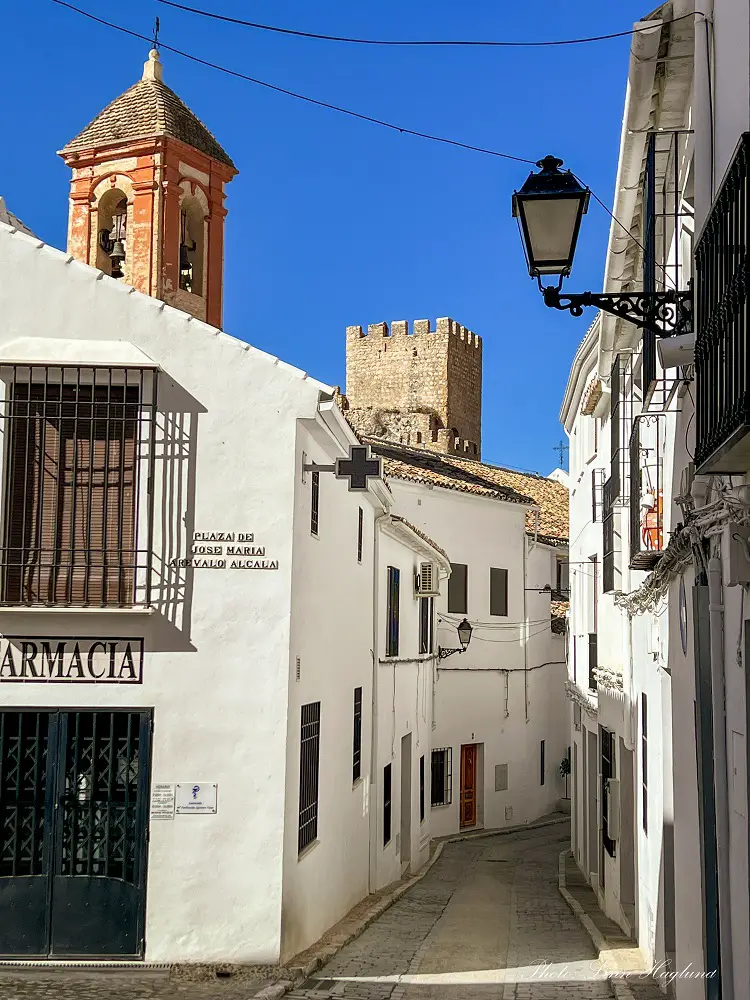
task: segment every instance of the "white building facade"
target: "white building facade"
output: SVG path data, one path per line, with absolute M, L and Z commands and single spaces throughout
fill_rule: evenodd
M 435 641 L 438 654 L 433 695 L 432 754 L 428 777 L 434 837 L 465 831 L 523 825 L 555 810 L 567 791 L 559 767 L 569 748 L 566 702 L 564 693 L 565 667 L 564 615 L 567 604 L 567 489 L 559 483 L 451 456 L 443 456 L 392 443 L 372 442 L 373 450 L 382 455 L 398 511 L 447 549 L 451 559 L 450 581 L 436 602 L 439 624 Z M 473 627 L 468 647 L 462 653 L 456 627 L 466 618 Z
M 584 669 L 568 681 L 573 704 L 575 816 L 573 849 L 607 913 L 633 934 L 648 960 L 676 975 L 669 988 L 682 1000 L 745 996 L 750 975 L 750 940 L 748 888 L 747 759 L 748 708 L 746 626 L 748 503 L 747 488 L 746 235 L 748 103 L 748 14 L 746 6 L 726 0 L 693 17 L 689 4 L 667 4 L 649 16 L 634 39 L 613 212 L 625 229 L 613 225 L 605 273 L 605 290 L 685 288 L 693 281 L 695 333 L 692 341 L 642 336 L 635 327 L 602 313 L 576 354 L 561 415 L 571 438 L 571 574 L 601 552 L 602 570 L 592 591 L 572 581 L 571 643 L 584 645 Z M 601 500 L 588 501 L 586 450 L 576 446 L 596 416 L 601 421 L 598 448 L 590 466 L 604 468 Z M 613 773 L 619 799 L 605 788 L 602 740 L 609 746 L 608 729 L 620 747 Z M 592 628 L 598 652 L 590 685 L 586 678 L 585 645 Z M 613 804 L 617 813 L 613 855 L 603 847 Z M 635 886 L 632 921 L 624 891 Z M 624 463 L 616 463 L 613 447 L 627 452 Z M 623 230 L 633 231 L 642 247 L 628 240 Z M 603 517 L 599 544 L 596 512 Z M 604 663 L 603 651 L 620 663 Z

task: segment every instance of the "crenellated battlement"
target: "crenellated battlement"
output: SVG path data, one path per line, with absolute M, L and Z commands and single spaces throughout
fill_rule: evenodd
M 408 320 L 392 321 L 390 325 L 386 322 L 369 324 L 366 329 L 361 326 L 347 326 L 346 331 L 347 343 L 365 340 L 371 343 L 380 338 L 413 337 L 417 338 L 427 335 L 442 337 L 453 336 L 468 346 L 481 351 L 482 345 L 481 337 L 449 317 L 437 318 L 434 327 L 429 319 L 414 320 L 411 331 Z
M 439 317 L 433 324 L 427 318 L 414 321 L 411 328 L 407 320 L 346 327 L 346 380 L 347 418 L 363 434 L 432 449 L 441 452 L 479 457 L 481 439 L 482 340 L 479 336 L 449 317 Z

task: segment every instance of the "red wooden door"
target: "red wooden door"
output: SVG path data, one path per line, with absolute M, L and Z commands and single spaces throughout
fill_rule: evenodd
M 476 826 L 477 818 L 476 796 L 477 786 L 477 745 L 464 745 L 461 747 L 460 828 Z

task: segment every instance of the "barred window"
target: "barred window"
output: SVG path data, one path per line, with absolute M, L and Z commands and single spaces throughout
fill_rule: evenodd
M 362 732 L 362 687 L 356 687 L 354 691 L 353 735 L 353 775 L 352 779 L 355 783 L 361 776 L 361 754 Z
M 392 773 L 392 766 L 390 763 L 384 767 L 383 784 L 383 845 L 385 846 L 390 842 L 392 833 L 391 826 Z
M 387 611 L 386 615 L 387 619 L 386 656 L 398 656 L 399 650 L 399 622 L 400 600 L 400 570 L 389 565 L 388 570 Z
M 419 762 L 419 809 L 420 823 L 424 821 L 425 815 L 425 757 L 422 755 Z
M 299 803 L 298 851 L 299 853 L 317 838 L 318 818 L 319 762 L 320 736 L 320 701 L 301 706 L 300 782 Z
M 139 529 L 147 539 L 151 512 L 141 508 L 141 481 L 150 477 L 153 466 L 153 437 L 156 373 L 147 369 L 13 366 L 1 369 L 4 392 L 0 419 L 6 438 L 4 518 L 1 555 L 0 600 L 7 605 L 131 606 L 135 603 L 150 603 L 149 587 L 151 558 L 150 545 L 139 546 Z
M 319 471 L 313 471 L 311 478 L 311 533 L 317 536 L 319 532 L 319 506 L 320 484 L 320 475 Z
M 420 654 L 432 653 L 434 648 L 434 616 L 433 612 L 434 604 L 434 597 L 420 598 L 419 648 Z
M 431 759 L 431 806 L 437 806 L 446 805 L 452 803 L 452 747 L 433 749 Z

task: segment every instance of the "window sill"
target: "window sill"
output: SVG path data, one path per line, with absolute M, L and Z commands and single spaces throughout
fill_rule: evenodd
M 0 609 L 0 614 L 65 614 L 92 614 L 99 615 L 106 614 L 146 616 L 155 614 L 154 606 L 122 607 L 81 606 L 43 605 L 28 606 L 22 605 L 17 606 L 3 605 Z
M 443 803 L 431 804 L 431 808 L 433 809 L 440 808 L 445 808 L 453 804 L 451 803 L 453 802 L 447 802 Z
M 412 663 L 428 661 L 436 658 L 438 653 L 432 653 L 420 654 L 410 657 L 404 657 L 396 655 L 392 656 L 381 657 L 378 662 L 382 664 Z
M 298 862 L 300 862 L 306 858 L 320 843 L 320 841 L 317 837 L 316 839 L 306 846 L 302 851 L 298 853 Z

